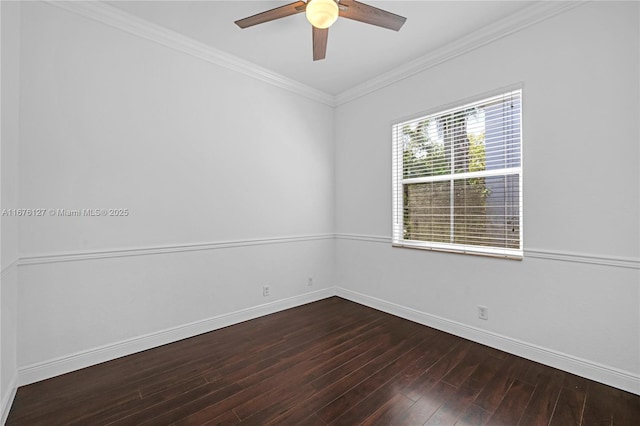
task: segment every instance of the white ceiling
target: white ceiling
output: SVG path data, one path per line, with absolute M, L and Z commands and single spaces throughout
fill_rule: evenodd
M 362 1 L 408 18 L 401 31 L 397 32 L 341 18 L 330 28 L 326 60 L 313 62 L 312 56 L 311 27 L 302 13 L 245 29 L 237 28 L 234 21 L 293 1 L 160 1 L 155 0 L 137 1 L 118 0 L 105 3 L 152 23 L 162 26 L 215 48 L 332 95 L 336 95 L 375 77 L 431 53 L 528 7 L 534 2 L 526 1 Z

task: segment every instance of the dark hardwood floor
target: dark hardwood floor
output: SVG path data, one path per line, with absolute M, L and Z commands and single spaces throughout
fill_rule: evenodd
M 640 397 L 617 389 L 548 367 L 338 298 L 334 297 L 164 346 L 19 388 L 7 424 L 12 425 L 258 425 L 273 424 L 296 425 L 424 425 L 640 425 Z

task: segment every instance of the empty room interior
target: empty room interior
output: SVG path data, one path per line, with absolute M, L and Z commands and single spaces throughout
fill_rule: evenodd
M 252 1 L 1 1 L 1 225 L 0 406 L 3 424 L 640 424 L 640 3 L 633 1 L 328 1 L 336 19 L 329 29 L 317 29 L 310 11 L 324 0 L 304 2 Z M 274 8 L 284 11 L 278 19 L 245 26 L 241 20 Z

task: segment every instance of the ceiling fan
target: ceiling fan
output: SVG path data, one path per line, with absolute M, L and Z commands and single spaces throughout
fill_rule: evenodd
M 300 13 L 305 12 L 308 20 L 312 25 L 313 51 L 313 61 L 325 59 L 329 27 L 337 20 L 338 16 L 397 31 L 405 24 L 406 18 L 366 4 L 353 0 L 309 0 L 307 1 L 298 1 L 260 13 L 234 22 L 241 28 L 245 28 Z

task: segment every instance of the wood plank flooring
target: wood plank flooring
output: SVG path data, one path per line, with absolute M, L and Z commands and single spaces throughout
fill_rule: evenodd
M 548 367 L 338 298 L 333 297 L 164 346 L 19 388 L 8 419 L 7 425 L 325 425 L 640 425 L 640 397 L 617 389 Z

